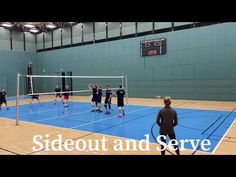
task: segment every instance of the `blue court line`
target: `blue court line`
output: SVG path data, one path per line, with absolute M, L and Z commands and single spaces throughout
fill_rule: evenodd
M 91 106 L 90 103 L 81 103 L 73 102 L 69 108 L 64 108 L 62 104 L 54 105 L 54 102 L 45 102 L 41 108 L 37 103 L 32 105 L 31 113 L 29 110 L 29 105 L 20 105 L 20 120 L 54 126 L 78 130 L 86 131 L 94 133 L 100 133 L 120 137 L 139 140 L 143 139 L 145 134 L 150 134 L 150 130 L 151 126 L 155 120 L 160 107 L 141 106 L 131 105 L 126 105 L 126 114 L 125 118 L 118 118 L 118 111 L 115 105 L 112 105 L 113 111 L 111 115 L 106 115 L 103 113 L 90 113 Z M 213 132 L 212 137 L 208 138 L 212 141 L 212 147 L 210 151 L 212 152 L 219 142 L 214 135 L 216 135 L 222 138 L 224 134 L 229 128 L 236 116 L 234 112 L 227 119 L 219 129 L 214 132 L 213 131 L 218 125 L 220 121 L 211 126 L 207 131 L 207 133 L 201 134 L 207 128 L 221 115 L 223 120 L 230 111 L 203 110 L 193 109 L 176 108 L 179 118 L 179 125 L 175 128 L 177 139 L 205 139 L 212 132 Z M 13 105 L 8 111 L 4 110 L 0 111 L 0 116 L 8 118 L 15 119 L 15 108 Z M 158 135 L 159 127 L 156 126 L 155 135 Z M 155 141 L 150 135 L 150 142 L 155 143 Z M 185 147 L 191 149 L 189 145 Z

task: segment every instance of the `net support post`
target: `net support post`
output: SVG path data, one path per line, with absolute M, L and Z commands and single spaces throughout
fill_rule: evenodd
M 30 76 L 30 80 L 31 90 L 31 94 L 33 94 L 34 93 L 33 88 L 33 81 L 32 76 Z
M 20 125 L 19 124 L 19 99 L 20 85 L 20 73 L 17 73 L 16 84 L 16 126 Z
M 126 99 L 126 104 L 128 104 L 128 78 L 126 74 L 125 79 L 125 85 Z

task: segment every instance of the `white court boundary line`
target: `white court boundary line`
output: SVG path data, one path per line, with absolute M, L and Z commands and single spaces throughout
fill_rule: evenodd
M 99 132 L 94 132 L 82 130 L 74 129 L 72 127 L 66 128 L 68 127 L 62 127 L 54 125 L 50 125 L 44 124 L 39 123 L 40 125 L 52 127 L 66 130 L 78 131 L 86 133 L 88 133 L 88 135 L 95 134 L 103 136 L 116 137 L 124 139 L 129 139 L 131 138 L 123 137 L 115 136 L 106 134 L 98 133 Z M 119 114 L 112 116 L 96 121 L 91 122 L 84 124 L 78 126 L 83 126 L 85 125 L 94 123 L 109 119 L 112 117 L 115 117 L 119 115 Z M 133 111 L 127 112 L 126 114 L 132 113 L 147 109 L 154 108 L 156 107 L 147 107 Z M 38 124 L 37 122 L 21 121 L 23 122 L 27 123 L 25 124 L 32 123 Z M 38 151 L 34 151 L 30 153 L 29 154 L 37 153 Z M 41 150 L 43 151 L 39 151 L 40 152 L 45 152 L 45 150 Z M 133 139 L 133 140 L 137 141 L 141 141 L 139 140 Z M 77 138 L 75 139 L 77 139 L 81 138 L 79 137 Z M 75 127 L 77 127 L 76 125 Z
M 95 121 L 90 122 L 75 126 L 67 128 L 63 127 L 61 127 L 67 129 L 78 130 L 73 128 L 76 128 L 88 125 L 99 122 L 107 120 L 113 117 L 119 116 L 117 115 L 119 114 L 112 116 L 104 118 L 105 119 L 102 119 Z M 212 152 L 209 153 L 214 154 L 215 150 L 216 152 L 216 149 L 219 145 L 225 136 L 231 128 L 235 122 L 236 120 L 236 118 L 231 124 L 230 126 L 225 133 Z M 156 107 L 147 107 L 145 108 L 140 109 L 132 111 L 131 111 L 125 114 L 128 114 L 136 112 L 147 109 L 154 108 Z M 61 116 L 57 116 L 55 117 L 44 119 L 42 119 L 37 121 L 33 121 L 33 123 L 35 123 L 40 122 L 45 120 L 54 119 L 58 117 L 63 117 Z M 139 140 L 125 137 L 110 135 L 107 136 L 109 136 L 121 138 L 134 140 L 137 141 L 141 141 Z M 73 113 L 65 116 L 68 116 L 78 114 L 82 114 L 87 112 L 91 112 L 89 111 L 84 111 L 86 112 Z M 106 136 L 108 135 L 106 134 L 91 132 L 94 134 L 104 135 Z M 208 153 L 210 152 L 199 150 L 195 151 L 197 152 L 201 152 Z M 192 150 L 194 149 L 184 148 L 187 150 Z M 157 143 L 150 142 L 148 143 L 155 144 Z M 58 129 L 58 126 L 54 126 L 52 127 L 57 127 Z M 82 131 L 84 130 L 80 130 L 78 131 Z M 45 125 L 47 126 L 46 123 Z M 51 126 L 53 125 L 48 125 Z
M 42 125 L 49 126 L 59 128 L 61 128 L 71 130 L 75 130 L 79 131 L 76 129 L 73 128 L 75 128 L 84 126 L 98 122 L 104 121 L 113 117 L 119 116 L 118 115 L 118 114 L 116 115 L 99 120 L 83 124 L 67 128 L 66 127 L 62 127 L 50 125 L 44 124 Z M 61 116 L 57 116 L 45 119 L 41 119 L 37 121 L 23 121 L 22 119 L 22 122 L 35 123 L 40 122 L 45 120 L 56 119 L 58 117 L 68 116 L 72 115 L 81 114 L 88 112 L 90 112 L 91 111 L 87 111 L 83 112 L 79 112 L 66 115 Z M 221 139 L 215 147 L 211 154 L 215 153 L 216 150 L 223 139 L 228 132 L 231 128 L 235 122 L 236 120 L 236 118 L 231 124 L 230 126 L 225 133 Z M 137 112 L 143 110 L 152 108 L 156 108 L 156 106 L 148 106 L 148 107 L 141 109 L 140 109 L 133 111 L 127 112 L 126 114 Z M 121 137 L 119 136 L 108 135 L 114 137 L 122 138 L 127 139 L 132 139 L 132 138 Z M 94 134 L 104 135 L 107 136 L 106 134 L 91 132 Z M 208 153 L 210 152 L 199 150 L 196 151 L 199 152 L 203 152 Z M 193 149 L 184 148 L 187 150 L 191 150 Z M 80 131 L 87 132 L 89 131 L 78 130 Z M 134 139 L 133 140 L 139 141 L 140 140 Z M 150 142 L 152 144 L 156 144 L 151 142 Z M 143 105 L 138 105 L 141 106 Z M 53 110 L 55 109 L 50 109 Z M 45 112 L 47 111 L 42 111 Z
M 116 136 L 105 134 L 93 132 L 89 131 L 83 130 L 74 129 L 69 127 L 67 128 L 68 127 L 64 127 L 53 125 L 43 124 L 41 123 L 33 122 L 25 120 L 20 121 L 26 124 L 30 124 L 31 123 L 35 124 L 39 124 L 43 126 L 47 126 L 57 128 L 66 130 L 79 131 L 87 133 L 97 134 L 102 135 L 108 136 L 119 137 L 117 136 Z M 125 114 L 127 114 L 133 112 L 131 113 L 136 112 L 137 112 L 144 109 L 144 108 L 142 109 L 138 109 L 140 110 L 132 111 Z M 113 116 L 107 118 L 107 119 L 113 117 L 118 116 L 118 114 Z M 4 119 L 8 119 L 10 118 L 2 117 Z M 123 138 L 129 139 L 130 138 L 122 137 Z M 148 109 L 147 107 L 146 109 Z
M 49 126 L 59 128 L 67 129 L 70 130 L 74 130 L 79 131 L 77 130 L 79 129 L 73 129 L 75 128 L 84 126 L 98 122 L 104 121 L 113 117 L 119 116 L 118 115 L 118 114 L 113 116 L 107 117 L 106 118 L 91 122 L 75 126 L 67 128 L 66 127 L 62 127 L 51 125 L 44 124 L 42 125 Z M 91 112 L 90 111 L 86 111 L 84 112 L 79 112 L 66 115 L 58 116 L 53 117 L 45 119 L 41 119 L 37 121 L 24 121 L 22 122 L 35 123 L 40 122 L 45 120 L 56 119 L 58 117 L 68 116 L 78 114 L 82 114 L 87 112 Z M 124 137 L 111 135 L 99 133 L 93 132 L 91 133 L 105 136 L 109 136 L 121 138 L 134 140 L 136 141 L 140 141 L 140 140 Z M 150 106 L 140 109 L 128 112 L 125 114 L 128 114 L 136 112 L 147 109 L 156 108 L 156 106 Z M 210 153 L 205 151 L 200 150 L 197 150 L 197 152 L 201 152 Z M 233 124 L 232 123 L 231 125 L 225 134 L 227 133 Z M 184 148 L 187 150 L 191 150 L 193 149 Z M 85 132 L 89 132 L 87 131 L 79 130 L 80 131 Z M 215 150 L 217 146 L 216 146 L 213 152 L 212 152 L 213 154 Z M 151 144 L 155 144 L 156 143 L 150 142 Z M 236 121 L 234 119 L 233 123 Z M 221 138 L 223 139 L 223 138 L 225 135 Z M 219 145 L 220 141 L 218 144 Z
M 113 116 L 99 120 L 83 124 L 76 126 L 71 127 L 68 129 L 73 129 L 73 131 L 75 127 L 76 128 L 91 124 L 105 120 L 109 119 L 113 117 L 118 116 L 119 115 L 115 115 Z M 138 112 L 138 111 L 147 109 L 152 108 L 156 108 L 154 107 L 149 107 L 141 109 L 140 109 L 133 111 L 131 111 L 125 114 L 131 113 Z M 120 138 L 133 140 L 138 141 L 142 141 L 140 140 L 135 139 L 124 137 L 118 136 L 108 135 L 111 136 Z M 107 134 L 97 133 L 92 133 L 94 134 L 98 134 L 107 136 Z M 209 152 L 198 150 L 195 152 L 202 152 L 209 153 Z M 192 150 L 194 149 L 184 148 L 187 150 Z M 148 142 L 150 143 L 156 145 L 154 144 L 159 145 L 157 144 L 152 142 Z M 79 131 L 81 131 L 80 129 Z
M 64 129 L 66 129 L 73 130 L 77 130 L 78 132 L 78 129 L 73 129 L 76 128 L 88 125 L 99 122 L 104 121 L 113 117 L 119 116 L 117 115 L 119 114 L 112 116 L 104 118 L 105 119 L 99 119 L 101 120 L 94 121 L 87 123 L 86 123 L 79 125 L 67 128 Z M 137 141 L 141 141 L 136 139 L 124 137 L 111 135 L 104 134 L 100 133 L 93 132 L 91 133 L 105 136 L 118 137 L 116 138 L 128 139 Z M 128 114 L 136 112 L 147 109 L 154 108 L 156 107 L 147 107 L 145 108 L 140 109 L 132 111 L 131 111 L 125 114 Z M 198 152 L 202 152 L 209 153 L 209 152 L 198 150 L 196 151 Z M 151 142 L 148 143 L 155 145 L 159 145 L 158 144 Z M 193 149 L 185 148 L 187 150 L 191 150 Z M 82 113 L 86 113 L 84 112 L 79 112 Z M 84 132 L 83 130 L 79 130 L 79 131 L 83 131 Z M 33 123 L 37 123 L 36 121 Z M 90 111 L 85 111 L 88 112 Z M 59 117 L 58 115 L 57 117 Z M 56 127 L 58 127 L 57 125 Z
M 81 114 L 86 113 L 91 111 L 86 111 L 82 112 L 78 112 L 65 115 L 56 116 L 44 119 L 36 120 L 38 121 L 32 121 L 36 123 L 39 122 L 47 120 L 56 119 L 56 118 L 65 117 L 73 115 Z
M 115 116 L 106 117 L 106 118 L 95 121 L 94 121 L 87 123 L 75 126 L 69 128 L 71 128 L 72 129 L 80 127 L 91 124 L 103 121 L 111 118 L 114 117 L 119 116 L 117 115 L 113 115 Z M 152 107 L 147 107 L 145 108 L 144 108 L 132 111 L 126 113 L 126 115 L 132 113 L 147 109 L 154 108 Z
M 75 129 L 63 127 L 56 126 L 54 125 L 41 124 L 39 125 L 46 126 L 47 126 L 55 128 L 64 129 L 64 130 L 77 131 L 84 133 L 87 133 L 88 135 L 89 136 L 94 135 L 92 134 L 103 136 L 107 136 L 113 138 L 117 138 L 125 140 L 130 140 L 141 141 L 142 139 L 141 140 L 125 137 L 123 137 L 115 135 L 103 134 L 104 133 L 93 132 L 82 130 Z M 39 123 L 25 121 L 21 121 L 27 124 L 28 123 L 33 123 L 37 124 Z M 39 151 L 33 151 L 30 153 L 24 155 L 32 154 L 37 153 L 39 153 L 37 152 Z M 196 151 L 199 152 L 209 153 L 209 152 L 198 150 Z M 153 142 L 148 142 L 153 145 L 159 145 Z M 186 148 L 184 149 L 192 151 L 193 149 Z M 42 150 L 40 151 L 39 152 L 46 152 L 46 150 Z M 81 139 L 81 137 L 77 137 L 79 138 L 75 138 L 75 140 L 77 139 Z M 3 118 L 6 119 L 8 118 Z M 158 150 L 157 152 L 159 152 Z M 96 153 L 98 153 L 97 151 Z M 190 153 L 189 155 L 191 155 Z
M 36 114 L 45 113 L 49 111 L 53 111 L 59 109 L 60 109 L 62 108 L 59 108 L 55 107 L 57 108 L 48 109 L 43 111 L 39 111 L 31 113 L 21 113 L 23 114 L 20 113 L 21 116 L 29 115 Z M 41 107 L 39 106 L 41 108 L 43 108 L 43 103 L 42 104 L 41 102 Z M 29 105 L 30 107 L 30 104 L 23 104 L 25 105 Z M 32 107 L 30 108 L 29 106 L 29 109 L 32 109 Z M 48 103 L 49 102 L 44 102 L 44 103 Z M 63 108 L 65 106 L 61 107 Z M 39 103 L 34 103 L 37 104 Z M 53 105 L 56 106 L 58 105 Z M 20 106 L 22 106 L 21 104 Z M 12 113 L 11 111 L 10 113 Z M 77 113 L 79 113 L 78 111 Z
M 217 144 L 212 152 L 212 154 L 214 154 L 218 147 L 225 137 L 225 136 L 234 124 L 236 120 L 235 118 L 234 120 L 231 124 L 230 126 L 224 134 L 220 140 Z
M 125 137 L 114 135 L 105 134 L 101 133 L 88 131 L 82 130 L 74 129 L 70 127 L 69 128 L 65 127 L 56 126 L 54 125 L 50 125 L 39 123 L 39 124 L 43 126 L 47 126 L 51 127 L 56 128 L 67 130 L 78 131 L 85 133 L 89 134 L 87 135 L 89 136 L 93 134 L 102 136 L 106 136 L 115 138 L 124 139 L 124 140 L 128 139 L 130 140 L 141 141 L 141 140 Z M 137 112 L 145 109 L 156 108 L 155 106 L 151 106 L 149 107 L 148 107 L 140 109 L 133 111 L 131 111 L 125 114 Z M 92 122 L 88 123 L 86 123 L 87 126 L 87 124 L 91 124 L 97 122 L 104 121 L 102 120 L 111 119 L 109 118 L 117 116 L 119 115 L 115 115 L 107 118 Z M 23 120 L 21 121 L 27 124 L 31 123 L 38 124 L 37 122 L 34 122 L 26 121 Z M 39 153 L 36 151 L 32 151 L 34 152 L 28 153 L 30 154 Z M 153 145 L 159 145 L 157 144 L 152 142 L 148 142 Z M 197 152 L 203 152 L 208 153 L 205 151 L 197 150 Z M 191 151 L 192 149 L 185 148 L 186 150 L 190 150 Z M 45 152 L 45 150 L 41 150 L 43 151 L 38 151 L 41 152 Z M 80 137 L 79 137 L 75 139 L 80 139 Z M 5 118 L 3 119 L 7 119 L 9 118 Z M 81 124 L 84 126 L 85 124 Z M 191 155 L 190 153 L 189 155 Z
M 65 127 L 60 127 L 52 125 L 43 124 L 43 125 L 53 127 L 60 128 L 68 130 L 79 131 L 89 133 L 96 134 L 94 135 L 106 136 L 110 137 L 117 138 L 125 140 L 127 139 L 137 141 L 141 141 L 142 139 L 141 140 L 125 137 L 114 135 L 105 134 L 96 132 L 86 131 L 82 130 L 74 129 L 74 127 L 77 128 L 75 127 L 80 127 L 91 124 L 102 121 L 118 116 L 119 115 L 116 115 L 109 117 L 96 121 L 91 122 L 76 126 L 67 128 Z M 148 107 L 140 109 L 133 111 L 131 111 L 125 114 L 137 112 L 143 110 L 152 108 L 156 108 L 154 107 Z M 159 145 L 150 141 L 148 142 L 153 145 Z M 197 151 L 198 152 L 202 152 L 207 153 L 209 152 L 198 150 Z M 192 151 L 192 149 L 186 148 L 184 149 L 191 151 Z M 43 151 L 39 151 L 41 152 L 45 152 L 45 150 L 41 150 Z M 32 153 L 38 153 L 33 151 Z M 75 138 L 77 139 L 81 138 L 79 137 L 80 138 Z M 35 123 L 37 122 L 32 122 Z M 97 151 L 96 153 L 98 153 Z M 190 153 L 189 155 L 191 155 Z
M 80 114 L 86 113 L 91 111 L 85 111 L 83 112 L 78 112 L 65 115 L 56 116 L 44 119 L 36 120 L 38 121 L 33 121 L 34 123 L 41 122 L 41 121 L 55 119 L 61 117 Z M 69 127 L 73 129 L 74 128 L 80 127 L 85 125 L 94 123 L 109 119 L 110 118 L 118 116 L 118 114 L 116 114 L 116 115 L 104 118 L 105 119 L 96 120 L 98 121 L 89 122 L 84 124 L 71 127 Z M 131 111 L 125 114 L 141 111 L 139 110 L 148 109 L 152 107 L 147 107 L 145 108 L 140 109 L 133 111 Z

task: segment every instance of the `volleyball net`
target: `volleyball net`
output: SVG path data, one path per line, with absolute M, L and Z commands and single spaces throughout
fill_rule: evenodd
M 41 101 L 41 98 L 45 98 L 45 100 L 51 101 L 55 99 L 55 94 L 59 94 L 63 95 L 67 93 L 70 97 L 70 101 L 74 101 L 72 99 L 80 96 L 87 96 L 88 100 L 92 93 L 92 87 L 95 83 L 95 85 L 100 85 L 103 91 L 103 98 L 105 95 L 105 91 L 107 87 L 108 87 L 114 91 L 118 90 L 120 86 L 125 90 L 126 94 L 125 96 L 126 104 L 128 104 L 128 83 L 127 76 L 74 76 L 66 75 L 68 76 L 56 75 L 24 75 L 17 73 L 16 94 L 16 125 L 19 125 L 20 113 L 19 115 L 20 106 L 23 102 L 24 98 L 26 97 L 30 99 L 34 96 L 38 95 Z M 56 92 L 55 89 L 56 87 L 60 88 L 60 92 Z M 66 90 L 68 87 L 68 91 Z

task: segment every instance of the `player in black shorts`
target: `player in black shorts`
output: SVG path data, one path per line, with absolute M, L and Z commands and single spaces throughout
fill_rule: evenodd
M 67 84 L 66 87 L 64 91 L 64 92 L 68 92 L 67 93 L 63 93 L 65 102 L 64 103 L 64 107 L 69 107 L 68 103 L 69 97 L 69 90 L 70 92 L 69 87 Z
M 62 96 L 61 93 L 61 88 L 57 85 L 56 84 L 55 92 L 57 92 L 55 96 L 55 105 L 56 103 L 57 99 L 59 96 L 62 102 L 63 102 Z
M 104 105 L 106 109 L 105 115 L 106 114 L 111 114 L 111 104 L 112 94 L 112 90 L 111 90 L 109 85 L 107 85 L 106 91 L 106 95 Z
M 124 100 L 125 92 L 123 88 L 122 89 L 122 85 L 120 85 L 119 88 L 116 93 L 117 95 L 117 105 L 119 109 L 119 117 L 121 117 L 125 115 L 124 110 Z
M 93 84 L 92 87 L 90 83 L 89 88 L 90 89 L 92 89 L 92 98 L 91 102 L 92 108 L 91 112 L 95 112 L 96 111 L 97 103 L 97 89 L 98 89 L 96 84 Z
M 102 103 L 101 105 L 102 97 L 102 88 L 100 84 L 98 84 L 97 95 L 97 107 L 98 109 L 97 110 L 100 114 L 102 111 Z
M 0 91 L 0 109 L 1 111 L 1 107 L 3 103 L 4 103 L 8 111 L 9 109 L 7 105 L 7 95 L 5 89 L 2 88 Z
M 32 103 L 33 103 L 33 100 L 37 100 L 41 107 L 40 99 L 39 101 L 39 95 L 32 95 L 31 98 L 30 103 L 30 108 Z

